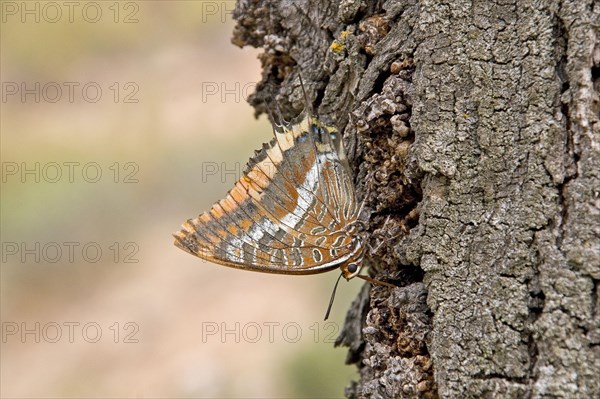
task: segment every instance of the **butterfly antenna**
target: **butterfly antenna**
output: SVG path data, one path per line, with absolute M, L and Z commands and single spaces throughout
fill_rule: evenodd
M 279 125 L 279 123 L 275 118 L 275 116 L 271 110 L 267 105 L 266 109 L 272 123 L 273 127 L 273 128 L 277 125 Z
M 324 320 L 325 322 L 328 318 L 330 314 L 331 309 L 334 301 L 336 291 L 340 280 L 343 275 L 343 273 L 341 273 L 336 282 L 334 286 L 330 300 L 325 316 Z
M 365 196 L 361 202 L 357 213 L 357 217 L 361 217 L 360 216 L 362 213 L 365 206 L 367 200 L 371 191 L 372 190 L 368 190 L 368 191 L 365 195 Z
M 310 116 L 314 115 L 314 111 L 312 102 L 310 102 L 307 92 L 306 92 L 301 73 L 299 73 L 299 80 L 300 84 L 303 94 L 305 102 L 305 107 L 308 111 L 308 113 Z
M 376 285 L 385 286 L 393 288 L 396 288 L 397 286 L 393 284 L 374 279 L 369 276 L 365 275 L 357 275 L 356 277 L 360 278 L 371 283 Z
M 285 120 L 282 113 L 281 109 L 278 102 L 275 102 L 275 109 L 279 120 L 280 126 L 289 126 L 289 121 Z

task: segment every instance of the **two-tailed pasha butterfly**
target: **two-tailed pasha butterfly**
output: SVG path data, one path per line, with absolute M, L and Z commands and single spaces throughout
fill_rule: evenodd
M 361 229 L 362 221 L 358 219 L 363 207 L 357 201 L 352 177 L 341 136 L 335 128 L 323 124 L 315 117 L 308 105 L 299 116 L 286 123 L 278 114 L 278 121 L 271 115 L 275 137 L 250 159 L 241 177 L 223 199 L 215 203 L 210 210 L 184 223 L 182 229 L 174 234 L 176 246 L 207 261 L 230 267 L 261 272 L 297 275 L 319 273 L 339 268 L 346 281 L 356 276 L 379 285 L 394 286 L 359 274 L 366 247 L 366 238 Z M 334 287 L 326 318 L 328 317 L 335 291 Z

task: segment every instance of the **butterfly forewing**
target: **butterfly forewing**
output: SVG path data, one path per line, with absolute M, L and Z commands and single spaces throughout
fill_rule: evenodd
M 353 245 L 350 225 L 357 217 L 357 209 L 352 178 L 338 132 L 323 125 L 311 115 L 304 113 L 291 123 L 279 124 L 274 127 L 275 138 L 255 154 L 246 167 L 242 176 L 224 199 L 215 203 L 209 211 L 184 223 L 183 229 L 175 234 L 175 244 L 190 253 L 212 262 L 228 266 L 257 271 L 290 274 L 310 274 L 332 269 L 351 258 L 357 250 Z

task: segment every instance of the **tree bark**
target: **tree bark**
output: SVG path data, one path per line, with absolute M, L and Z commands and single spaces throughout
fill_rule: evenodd
M 349 347 L 348 362 L 358 364 L 361 378 L 346 389 L 348 398 L 442 397 L 447 398 L 587 398 L 600 396 L 600 1 L 498 1 L 490 2 L 412 0 L 402 1 L 239 1 L 234 15 L 238 22 L 232 42 L 262 48 L 263 78 L 251 100 L 258 114 L 277 102 L 288 119 L 304 108 L 304 97 L 298 83 L 299 73 L 321 119 L 341 130 L 355 171 L 357 192 L 373 212 L 369 223 L 374 251 L 367 261 L 372 276 L 398 284 L 398 288 L 365 287 L 350 309 L 339 343 Z

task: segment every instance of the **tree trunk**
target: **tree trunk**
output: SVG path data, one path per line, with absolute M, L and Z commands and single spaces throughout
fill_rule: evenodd
M 338 342 L 349 347 L 348 361 L 358 365 L 361 378 L 346 389 L 348 398 L 396 398 L 400 397 L 491 398 L 600 397 L 600 24 L 600 1 L 503 1 L 488 2 L 412 0 L 402 1 L 278 1 L 240 0 L 234 15 L 238 21 L 233 42 L 262 48 L 263 79 L 250 101 L 260 113 L 277 101 L 285 117 L 295 116 L 305 105 L 297 78 L 300 73 L 321 119 L 341 130 L 356 174 L 357 191 L 373 212 L 369 223 L 374 251 L 367 262 L 375 278 L 395 282 L 399 287 L 366 286 L 353 304 Z

